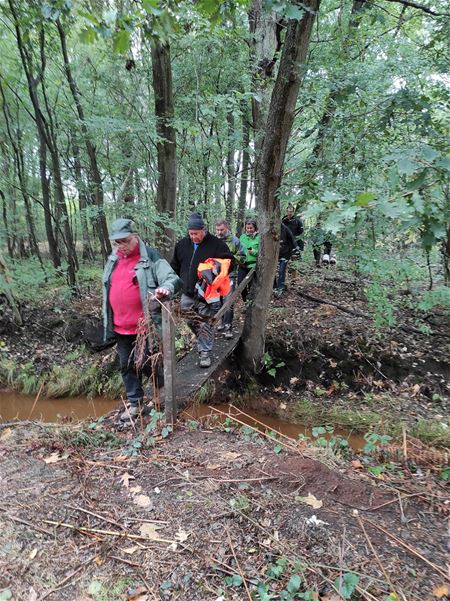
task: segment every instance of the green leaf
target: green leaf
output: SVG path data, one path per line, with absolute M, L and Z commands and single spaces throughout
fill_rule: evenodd
M 12 593 L 10 589 L 4 589 L 0 594 L 0 601 L 7 601 L 12 598 Z
M 288 592 L 292 594 L 298 592 L 300 588 L 301 584 L 301 579 L 299 575 L 294 574 L 290 579 L 287 585 L 287 588 Z
M 432 162 L 439 156 L 439 152 L 429 146 L 423 146 L 420 151 L 425 160 Z
M 156 16 L 158 16 L 162 13 L 162 9 L 159 4 L 159 0 L 142 0 L 142 5 L 144 9 L 147 13 Z
M 358 206 L 363 207 L 367 206 L 367 205 L 375 199 L 376 195 L 372 192 L 366 191 L 368 192 L 364 192 L 357 195 L 355 204 Z
M 419 167 L 418 163 L 412 161 L 408 158 L 405 157 L 400 159 L 397 163 L 398 168 L 400 173 L 405 174 L 413 174 Z
M 131 39 L 130 32 L 124 29 L 122 29 L 114 34 L 113 45 L 113 49 L 114 53 L 121 54 L 125 53 L 130 47 Z
M 96 580 L 93 580 L 89 585 L 88 589 L 88 593 L 93 596 L 98 595 L 102 590 L 102 583 Z
M 97 34 L 94 29 L 90 27 L 85 27 L 87 28 L 82 29 L 79 34 L 79 37 L 82 43 L 88 44 L 92 44 L 96 41 L 97 35 Z
M 297 6 L 290 4 L 286 7 L 286 9 L 284 15 L 287 19 L 296 20 L 301 20 L 303 16 L 304 12 L 302 9 Z
M 344 599 L 350 599 L 357 586 L 359 582 L 359 578 L 356 574 L 350 573 L 344 573 L 343 577 L 339 577 L 335 579 L 334 584 L 336 588 Z
M 166 426 L 161 430 L 161 434 L 162 438 L 167 438 L 172 431 L 172 426 Z
M 427 169 L 424 169 L 420 174 L 406 185 L 406 189 L 412 191 L 422 187 L 425 181 L 427 173 Z
M 277 443 L 274 447 L 274 452 L 277 454 L 281 453 L 283 449 L 282 445 L 278 444 Z
M 229 576 L 224 579 L 227 586 L 235 587 L 239 587 L 243 584 L 243 580 L 241 576 L 237 575 L 232 575 L 234 576 Z

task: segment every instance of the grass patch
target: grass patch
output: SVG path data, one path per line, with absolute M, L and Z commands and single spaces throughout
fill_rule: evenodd
M 360 432 L 375 431 L 382 434 L 388 434 L 394 438 L 401 436 L 403 426 L 408 434 L 428 445 L 450 448 L 450 429 L 443 424 L 430 420 L 421 419 L 416 424 L 410 425 L 402 423 L 398 419 L 388 415 L 366 410 L 364 411 L 342 409 L 337 407 L 330 409 L 316 408 L 311 400 L 305 398 L 296 403 L 293 411 L 294 421 L 309 426 L 327 424 L 347 428 L 353 431 Z
M 35 368 L 32 363 L 18 364 L 10 360 L 4 359 L 0 361 L 0 386 L 8 388 L 27 395 L 37 394 L 43 383 L 42 396 L 48 398 L 55 398 L 81 396 L 93 397 L 100 396 L 106 396 L 110 398 L 118 398 L 123 388 L 121 376 L 118 371 L 108 375 L 102 370 L 101 366 L 96 364 L 55 366 L 48 372 L 37 374 Z
M 425 443 L 435 446 L 450 448 L 450 428 L 440 423 L 436 423 L 436 421 L 421 419 L 410 430 L 411 435 Z

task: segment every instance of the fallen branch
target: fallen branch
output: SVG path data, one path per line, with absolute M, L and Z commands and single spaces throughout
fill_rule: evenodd
M 126 532 L 114 531 L 99 529 L 90 528 L 81 526 L 77 526 L 70 524 L 48 520 L 44 520 L 44 524 L 45 523 L 59 527 L 64 527 L 76 531 L 83 533 L 90 534 L 99 534 L 107 536 L 116 536 L 122 538 L 127 538 L 137 540 L 151 541 L 164 543 L 171 544 L 176 541 L 166 539 L 158 538 L 151 538 Z
M 249 590 L 245 577 L 239 562 L 234 549 L 228 529 L 226 529 L 226 531 L 230 547 L 235 561 L 244 584 L 249 601 L 252 601 L 252 597 Z
M 415 549 L 379 525 L 366 518 L 362 518 L 366 523 L 376 528 L 382 532 L 398 544 L 403 547 L 407 550 L 412 554 L 420 559 L 428 565 L 442 577 L 450 583 L 450 577 L 442 570 L 437 565 L 430 561 Z
M 395 590 L 389 577 L 374 547 L 373 546 L 372 542 L 367 533 L 361 518 L 358 512 L 354 510 L 353 514 L 356 518 L 356 519 L 362 530 L 368 544 L 386 580 L 390 587 L 391 591 Z

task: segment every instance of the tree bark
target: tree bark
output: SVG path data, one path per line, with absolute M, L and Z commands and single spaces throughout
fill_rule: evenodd
M 242 164 L 239 196 L 237 218 L 237 234 L 239 237 L 242 232 L 247 203 L 248 184 L 250 175 L 250 125 L 249 112 L 247 108 L 247 104 L 243 102 L 242 109 L 242 135 L 243 139 L 242 160 Z
M 286 149 L 294 118 L 296 102 L 304 70 L 313 23 L 320 4 L 320 0 L 309 0 L 305 3 L 299 3 L 299 7 L 305 6 L 311 10 L 305 10 L 301 19 L 288 21 L 279 67 L 271 98 L 263 143 L 257 162 L 256 173 L 256 206 L 260 239 L 260 247 L 255 280 L 252 287 L 251 302 L 246 314 L 242 339 L 242 352 L 244 364 L 255 371 L 260 371 L 265 344 L 265 329 L 278 257 L 280 229 L 280 207 L 277 195 L 282 179 Z
M 227 188 L 225 204 L 227 222 L 231 225 L 234 212 L 234 208 L 236 188 L 235 148 L 235 144 L 234 140 L 235 136 L 234 123 L 234 115 L 230 110 L 227 114 L 228 134 L 227 168 Z
M 102 182 L 96 154 L 96 149 L 90 138 L 79 91 L 73 75 L 69 59 L 67 48 L 65 32 L 59 19 L 57 19 L 56 25 L 59 35 L 64 64 L 65 75 L 75 104 L 86 149 L 89 161 L 89 168 L 90 195 L 93 202 L 97 208 L 97 215 L 94 221 L 99 239 L 103 259 L 105 260 L 111 252 L 111 245 L 109 239 L 108 232 L 104 210 L 104 195 Z
M 169 45 L 158 40 L 154 40 L 151 47 L 153 82 L 155 101 L 156 126 L 158 137 L 157 147 L 158 165 L 158 177 L 156 201 L 158 212 L 167 220 L 175 221 L 176 211 L 177 173 L 176 148 L 176 133 L 173 123 L 174 111 L 170 49 Z M 165 222 L 161 220 L 158 241 L 158 246 L 164 256 L 168 259 L 172 254 L 175 243 L 175 231 Z

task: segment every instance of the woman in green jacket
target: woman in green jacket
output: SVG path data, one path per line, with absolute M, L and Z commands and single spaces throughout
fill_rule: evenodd
M 240 241 L 245 253 L 243 260 L 243 264 L 240 265 L 238 271 L 238 285 L 240 284 L 252 268 L 256 265 L 259 249 L 259 234 L 257 231 L 257 224 L 255 220 L 250 219 L 245 222 L 245 232 L 240 237 Z M 246 301 L 248 294 L 248 288 L 245 288 L 242 292 L 243 301 Z

